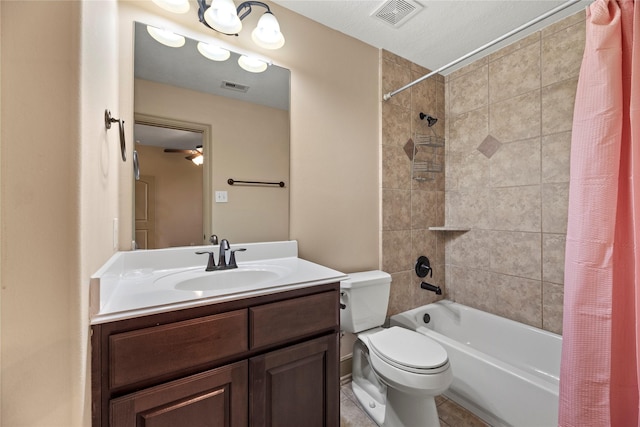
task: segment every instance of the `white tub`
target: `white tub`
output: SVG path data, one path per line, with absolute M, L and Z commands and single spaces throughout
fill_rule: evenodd
M 481 418 L 493 426 L 540 427 L 557 426 L 559 376 L 562 336 L 449 301 L 444 300 L 402 313 L 391 317 L 391 324 L 405 327 L 422 333 L 438 341 L 447 351 L 452 368 L 454 379 L 445 395 Z M 425 313 L 430 316 L 429 324 L 424 321 Z

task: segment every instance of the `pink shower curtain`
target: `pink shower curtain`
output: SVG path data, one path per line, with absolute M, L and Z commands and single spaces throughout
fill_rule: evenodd
M 640 6 L 636 8 L 633 0 L 597 0 L 587 8 L 585 51 L 576 96 L 572 137 L 569 212 L 566 249 L 563 342 L 560 383 L 560 402 L 559 425 L 563 427 L 640 426 L 638 414 L 639 400 L 638 388 L 640 371 L 638 346 L 640 342 L 640 20 Z

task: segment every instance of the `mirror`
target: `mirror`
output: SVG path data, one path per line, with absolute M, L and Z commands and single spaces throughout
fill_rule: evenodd
M 208 243 L 212 233 L 233 243 L 285 240 L 289 238 L 289 126 L 290 70 L 271 65 L 263 73 L 251 73 L 238 66 L 239 54 L 232 52 L 230 58 L 221 62 L 209 60 L 199 53 L 196 40 L 187 39 L 184 46 L 177 48 L 164 46 L 149 36 L 145 24 L 135 23 L 134 54 L 134 138 L 140 177 L 134 184 L 135 212 L 134 240 L 139 249 L 147 249 Z M 201 157 L 204 163 L 199 166 L 192 162 L 193 157 Z

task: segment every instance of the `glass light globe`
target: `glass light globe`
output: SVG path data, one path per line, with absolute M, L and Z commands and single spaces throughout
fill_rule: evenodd
M 164 9 L 174 13 L 185 13 L 189 11 L 190 7 L 188 0 L 152 0 L 155 4 Z
M 285 41 L 283 34 L 281 33 L 279 24 L 275 16 L 269 12 L 265 12 L 259 20 L 257 25 L 252 34 L 252 40 L 259 46 L 268 49 L 279 49 L 284 45 Z
M 155 27 L 147 25 L 147 31 L 151 36 L 153 38 L 160 43 L 169 47 L 182 47 L 185 43 L 185 38 L 168 30 L 162 29 Z
M 264 72 L 267 68 L 268 64 L 264 61 L 259 59 L 250 57 L 245 55 L 241 55 L 238 60 L 238 63 L 240 67 L 249 72 L 255 73 L 259 73 Z
M 211 60 L 216 61 L 223 61 L 227 60 L 230 56 L 230 51 L 221 47 L 206 43 L 202 42 L 198 42 L 197 47 L 198 51 L 205 57 Z
M 242 28 L 242 23 L 237 14 L 237 10 L 233 0 L 213 0 L 210 7 L 204 12 L 204 18 L 208 25 L 217 31 L 227 34 L 236 34 L 240 32 Z

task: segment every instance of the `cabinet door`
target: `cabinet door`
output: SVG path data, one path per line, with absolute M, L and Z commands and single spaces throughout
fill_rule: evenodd
M 111 401 L 111 427 L 174 427 L 178 426 L 201 427 L 247 427 L 248 421 L 247 361 L 237 363 L 212 370 L 130 394 Z
M 250 359 L 250 422 L 252 427 L 264 426 L 283 427 L 331 427 L 339 425 L 338 337 L 336 333 L 325 337 L 312 340 Z

